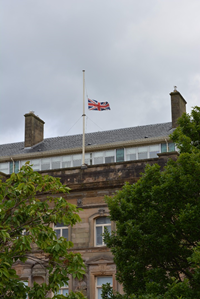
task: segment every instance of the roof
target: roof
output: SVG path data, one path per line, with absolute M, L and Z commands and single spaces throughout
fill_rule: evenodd
M 132 141 L 145 138 L 151 138 L 165 137 L 170 135 L 173 131 L 171 122 L 166 123 L 149 125 L 118 129 L 100 132 L 88 133 L 85 136 L 85 145 L 104 145 L 119 142 L 124 143 L 122 142 Z M 24 142 L 13 143 L 0 145 L 0 157 L 8 156 L 12 156 L 24 154 L 30 154 L 38 152 L 44 152 L 48 151 L 69 149 L 78 148 L 82 147 L 82 134 L 77 134 L 79 135 L 74 135 L 58 137 L 48 138 L 44 139 L 43 141 L 36 145 L 31 148 L 24 148 Z

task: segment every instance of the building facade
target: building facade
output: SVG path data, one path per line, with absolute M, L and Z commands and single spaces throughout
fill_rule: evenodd
M 115 230 L 115 223 L 110 221 L 108 208 L 104 200 L 105 195 L 111 196 L 127 182 L 134 183 L 138 180 L 146 165 L 157 163 L 163 168 L 169 158 L 176 159 L 178 154 L 174 145 L 170 140 L 169 136 L 177 126 L 177 120 L 186 110 L 186 102 L 180 93 L 174 90 L 171 94 L 172 121 L 167 123 L 149 125 L 116 130 L 86 134 L 86 150 L 85 161 L 88 167 L 81 167 L 82 159 L 82 136 L 78 135 L 50 138 L 44 139 L 44 122 L 32 112 L 25 114 L 25 138 L 24 142 L 0 145 L 0 171 L 4 177 L 8 177 L 12 172 L 17 172 L 26 161 L 30 161 L 35 171 L 61 178 L 61 182 L 71 188 L 70 194 L 64 195 L 68 201 L 82 208 L 80 215 L 82 221 L 72 227 L 65 227 L 62 223 L 52 224 L 57 236 L 63 236 L 74 243 L 73 251 L 81 253 L 87 267 L 86 274 L 81 281 L 70 278 L 69 285 L 60 289 L 60 293 L 65 294 L 71 290 L 76 291 L 81 291 L 90 299 L 101 299 L 101 285 L 109 281 L 115 290 L 122 292 L 122 286 L 116 281 L 115 276 L 116 269 L 111 252 L 104 243 L 102 235 L 106 227 L 109 231 Z M 44 269 L 40 268 L 38 264 L 34 265 L 29 259 L 25 264 L 16 263 L 15 268 L 21 280 L 28 280 L 30 287 L 34 281 L 41 283 L 48 279 Z M 34 254 L 39 257 L 42 253 L 35 248 Z

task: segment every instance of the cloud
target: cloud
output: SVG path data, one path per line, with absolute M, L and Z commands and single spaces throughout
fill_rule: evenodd
M 1 37 L 2 41 L 1 52 L 2 59 L 1 76 L 2 87 L 0 91 L 1 104 L 0 131 L 0 143 L 22 141 L 24 138 L 24 114 L 32 110 L 45 121 L 45 137 L 59 136 L 67 134 L 76 134 L 82 132 L 82 70 L 86 69 L 86 87 L 87 95 L 100 101 L 110 101 L 111 111 L 107 112 L 88 112 L 88 119 L 87 128 L 88 132 L 134 126 L 153 123 L 166 122 L 171 120 L 170 94 L 175 84 L 188 103 L 188 111 L 195 105 L 199 105 L 199 71 L 200 31 L 199 16 L 200 4 L 199 0 L 170 0 L 166 1 L 154 0 L 132 1 L 134 0 L 100 0 L 76 0 L 72 1 L 60 0 L 56 1 L 50 0 L 19 0 L 15 2 L 9 0 L 1 2 Z

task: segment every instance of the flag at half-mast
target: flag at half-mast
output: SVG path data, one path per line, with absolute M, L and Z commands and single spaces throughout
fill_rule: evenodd
M 90 110 L 99 111 L 110 110 L 110 106 L 108 102 L 99 102 L 95 100 L 92 100 L 88 98 L 88 109 Z

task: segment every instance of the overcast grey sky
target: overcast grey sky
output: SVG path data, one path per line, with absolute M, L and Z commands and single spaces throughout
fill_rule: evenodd
M 88 97 L 100 101 L 109 101 L 112 111 L 95 112 L 87 111 L 87 121 L 86 128 L 87 132 L 106 130 L 171 121 L 170 93 L 175 84 L 187 102 L 187 112 L 191 112 L 191 107 L 200 104 L 200 0 L 44 0 L 0 0 L 0 51 L 1 55 L 0 118 L 0 144 L 20 141 L 24 141 L 24 114 L 32 110 L 38 116 L 45 121 L 45 138 L 82 133 L 82 95 L 83 91 L 82 70 L 86 70 L 86 90 Z

